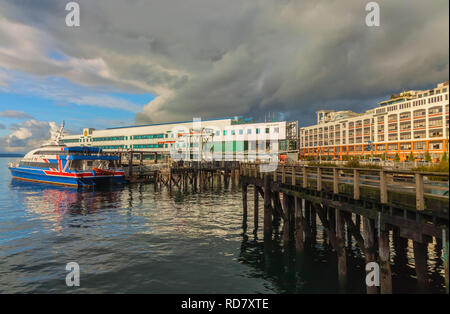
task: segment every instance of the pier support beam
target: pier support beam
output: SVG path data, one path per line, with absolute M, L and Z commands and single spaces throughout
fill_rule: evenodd
M 295 234 L 296 242 L 296 249 L 298 252 L 304 250 L 304 226 L 302 208 L 302 201 L 300 198 L 296 197 L 295 198 L 294 202 L 295 210 L 296 230 Z
M 336 249 L 338 260 L 338 275 L 339 281 L 341 285 L 345 285 L 346 281 L 347 273 L 347 265 L 345 245 L 345 234 L 344 232 L 345 222 L 343 218 L 344 213 L 337 209 L 335 209 L 335 213 L 336 235 Z M 331 213 L 331 207 L 330 210 Z
M 243 206 L 243 224 L 245 229 L 247 225 L 247 214 L 248 216 L 247 207 L 247 191 L 248 185 L 246 184 L 244 184 L 242 188 Z
M 133 172 L 133 153 L 132 150 L 129 154 L 128 166 L 129 168 L 128 174 L 130 178 L 132 178 Z
M 372 262 L 376 262 L 375 253 L 375 230 L 374 221 L 368 218 L 363 217 L 363 221 L 364 235 L 365 257 L 366 264 Z M 378 290 L 376 286 L 367 286 L 367 294 L 377 294 Z
M 390 249 L 389 236 L 389 232 L 386 225 L 380 224 L 379 239 L 378 244 L 379 242 L 379 251 L 380 273 L 380 290 L 381 294 L 392 294 L 392 276 L 390 260 Z
M 264 178 L 264 238 L 266 238 L 270 239 L 272 235 L 272 218 L 271 197 L 271 191 L 270 179 L 269 175 L 265 175 Z
M 139 155 L 139 165 L 140 163 L 139 171 L 139 175 L 142 175 L 143 171 L 143 161 L 144 158 L 143 155 L 142 151 Z
M 311 224 L 311 219 L 310 221 L 311 215 L 312 207 L 310 202 L 306 200 L 305 201 L 305 223 L 309 225 Z
M 258 228 L 259 208 L 259 193 L 257 188 L 255 185 L 254 190 L 254 232 L 256 235 Z
M 317 217 L 315 208 L 313 206 L 309 206 L 310 213 L 309 220 L 309 225 L 305 227 L 311 226 L 305 230 L 310 230 L 310 232 L 308 232 L 308 238 L 310 238 L 314 244 L 315 240 L 316 242 L 317 228 L 317 222 L 316 224 Z
M 283 229 L 283 239 L 284 243 L 288 243 L 290 239 L 291 227 L 290 221 L 291 215 L 291 209 L 290 204 L 289 197 L 287 194 L 283 193 L 283 210 L 284 214 Z

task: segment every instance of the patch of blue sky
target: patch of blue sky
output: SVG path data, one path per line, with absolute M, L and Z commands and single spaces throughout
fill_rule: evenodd
M 64 54 L 54 50 L 52 50 L 46 55 L 50 58 L 57 61 L 65 61 L 69 59 L 68 56 L 67 56 Z
M 8 71 L 8 86 L 0 89 L 0 111 L 9 110 L 22 111 L 32 116 L 37 120 L 50 121 L 57 121 L 65 120 L 69 129 L 79 130 L 84 127 L 102 128 L 133 124 L 135 113 L 140 111 L 142 106 L 154 99 L 154 95 L 147 93 L 137 94 L 111 90 L 111 88 L 86 87 L 70 82 L 66 78 L 56 77 L 38 77 L 15 71 Z M 17 122 L 2 118 L 0 122 L 7 126 Z

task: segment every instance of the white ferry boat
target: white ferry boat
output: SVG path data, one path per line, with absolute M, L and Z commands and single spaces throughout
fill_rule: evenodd
M 8 167 L 11 172 L 13 179 L 27 181 L 79 187 L 82 186 L 93 186 L 105 184 L 122 184 L 126 182 L 124 171 L 120 168 L 118 156 L 104 154 L 101 148 L 80 146 L 81 147 L 68 147 L 59 141 L 63 133 L 64 125 L 64 121 L 61 127 L 50 142 L 42 146 L 27 153 L 19 163 L 9 163 Z

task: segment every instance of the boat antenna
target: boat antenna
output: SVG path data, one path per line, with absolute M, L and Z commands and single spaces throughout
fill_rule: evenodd
M 59 141 L 60 138 L 62 137 L 65 124 L 65 122 L 66 121 L 62 120 L 61 126 L 57 134 L 56 140 Z
M 59 130 L 57 132 L 55 138 L 55 143 L 58 144 L 59 144 L 60 139 L 62 138 L 65 124 L 65 123 L 64 119 L 61 124 L 61 126 Z

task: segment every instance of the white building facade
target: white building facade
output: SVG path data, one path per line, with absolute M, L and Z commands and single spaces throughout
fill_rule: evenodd
M 69 146 L 82 146 L 99 147 L 108 152 L 119 152 L 136 151 L 150 153 L 145 158 L 152 159 L 156 158 L 163 160 L 173 159 L 194 160 L 227 160 L 231 161 L 244 160 L 250 161 L 267 159 L 269 154 L 278 156 L 279 149 L 286 141 L 286 122 L 249 123 L 242 119 L 232 118 L 203 120 L 197 119 L 191 121 L 111 128 L 100 130 L 89 128 L 84 129 L 82 134 L 74 135 L 65 135 L 62 141 Z

